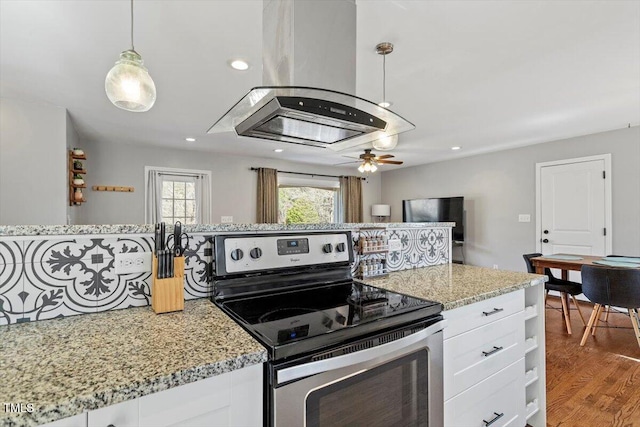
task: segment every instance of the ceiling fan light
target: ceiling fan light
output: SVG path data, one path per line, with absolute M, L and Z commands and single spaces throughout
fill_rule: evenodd
M 120 58 L 106 76 L 105 83 L 105 90 L 109 99 L 116 107 L 133 112 L 145 112 L 152 108 L 156 99 L 156 88 L 152 79 L 144 65 L 141 56 L 133 50 L 128 50 L 120 53 Z
M 364 171 L 366 172 L 370 172 L 371 170 L 371 164 L 368 162 L 367 161 L 364 165 Z
M 376 150 L 385 151 L 392 150 L 397 146 L 398 140 L 398 134 L 394 135 L 385 135 L 380 138 L 373 141 L 373 146 Z
M 362 173 L 364 173 L 365 169 L 364 170 L 364 165 L 362 164 L 358 167 L 358 171 Z
M 372 164 L 370 170 L 371 172 L 375 172 L 377 170 L 377 166 L 374 164 Z

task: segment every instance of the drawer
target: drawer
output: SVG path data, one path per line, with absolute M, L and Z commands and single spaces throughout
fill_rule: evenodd
M 444 319 L 448 319 L 448 324 L 444 331 L 444 339 L 446 339 L 508 316 L 524 309 L 524 290 L 521 289 L 513 292 L 461 307 L 443 312 Z
M 444 400 L 448 399 L 501 370 L 524 356 L 525 325 L 524 312 L 521 311 L 444 341 Z
M 444 407 L 445 427 L 484 427 L 501 413 L 501 416 L 491 423 L 491 427 L 523 427 L 526 423 L 524 374 L 525 366 L 524 357 L 513 364 L 495 374 L 455 397 L 445 402 Z

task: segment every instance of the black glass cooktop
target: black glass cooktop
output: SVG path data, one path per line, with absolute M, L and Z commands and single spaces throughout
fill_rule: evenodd
M 281 357 L 308 352 L 339 343 L 343 343 L 350 338 L 360 337 L 368 333 L 437 315 L 442 311 L 441 303 L 423 300 L 385 290 L 357 282 L 348 281 L 343 283 L 329 285 L 300 290 L 231 300 L 217 303 L 267 348 L 273 357 Z

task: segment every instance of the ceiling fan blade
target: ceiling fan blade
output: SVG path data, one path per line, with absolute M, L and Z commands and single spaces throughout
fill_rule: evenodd
M 351 160 L 353 161 L 344 162 L 331 165 L 333 166 L 337 166 L 344 165 L 348 164 L 361 163 L 361 160 Z
M 385 160 L 378 160 L 377 163 L 382 164 L 388 164 L 401 165 L 405 162 L 401 161 Z
M 386 155 L 377 156 L 376 159 L 378 160 L 382 159 L 386 159 L 395 157 L 395 156 L 390 154 L 386 154 Z

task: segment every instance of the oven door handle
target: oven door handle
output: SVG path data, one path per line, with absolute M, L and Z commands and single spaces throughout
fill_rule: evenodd
M 417 343 L 442 330 L 446 326 L 447 320 L 442 320 L 418 332 L 397 340 L 371 348 L 345 355 L 309 363 L 284 369 L 277 371 L 277 385 L 316 374 L 362 363 L 383 356 L 396 352 L 404 348 Z

